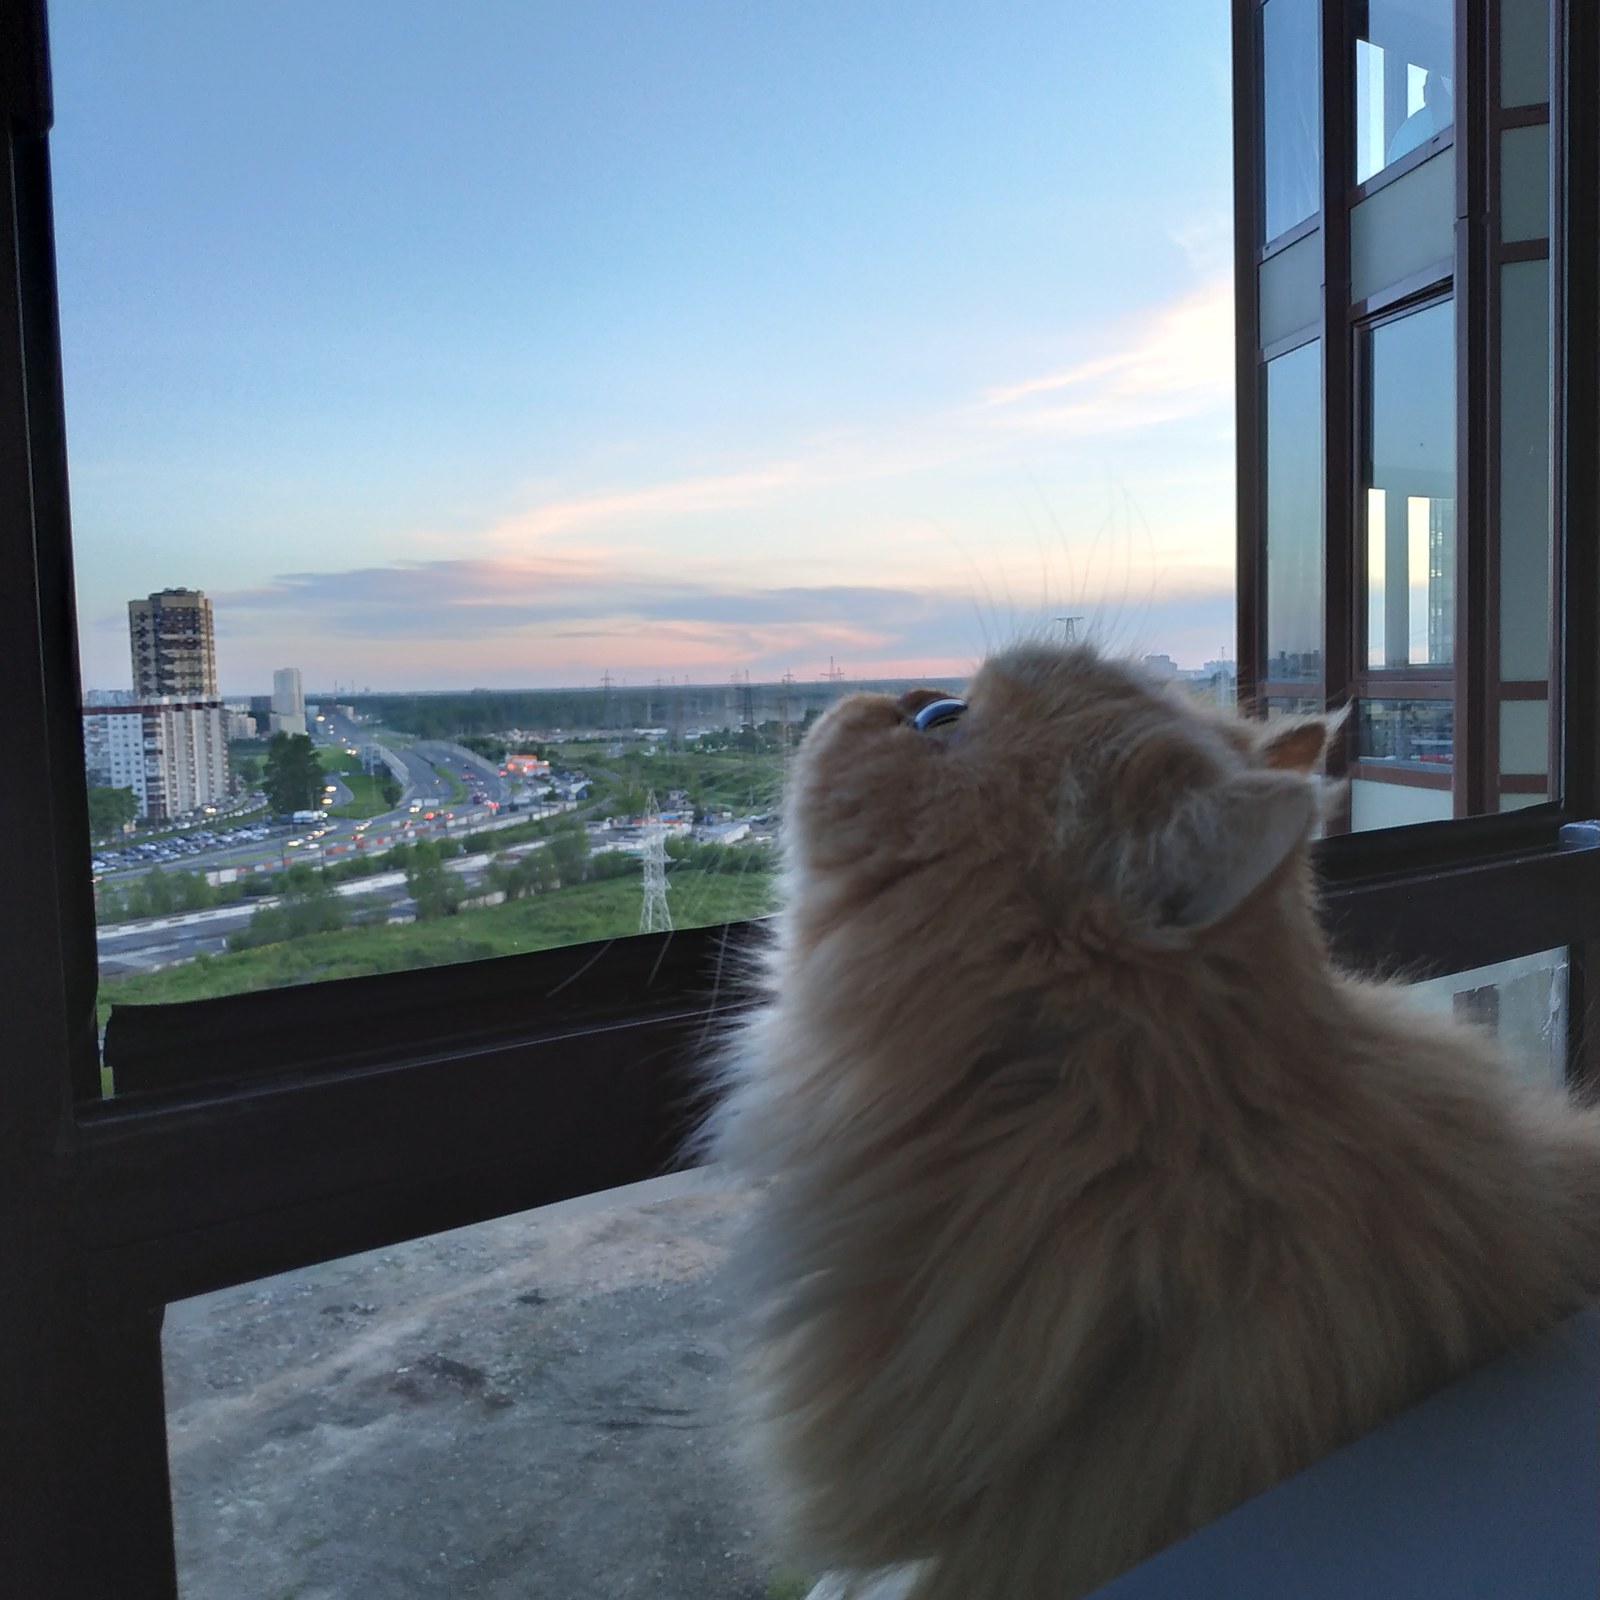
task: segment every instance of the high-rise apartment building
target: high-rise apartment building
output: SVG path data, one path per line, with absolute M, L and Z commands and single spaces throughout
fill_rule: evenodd
M 272 731 L 304 735 L 307 731 L 301 676 L 299 669 L 290 667 L 278 670 L 274 672 L 271 725 Z
M 83 713 L 85 763 L 90 783 L 134 790 L 139 816 L 161 821 L 219 802 L 227 797 L 229 777 L 225 716 L 221 703 L 167 698 L 136 704 L 86 706 Z
M 218 691 L 211 601 L 200 591 L 170 587 L 128 604 L 134 694 L 140 703 L 168 698 L 196 701 L 217 699 Z

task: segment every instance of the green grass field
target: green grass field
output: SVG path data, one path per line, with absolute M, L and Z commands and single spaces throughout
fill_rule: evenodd
M 351 790 L 352 800 L 340 806 L 326 808 L 331 816 L 353 819 L 362 819 L 377 815 L 388 809 L 381 794 L 381 784 L 388 771 L 373 774 L 363 771 L 359 756 L 350 756 L 341 746 L 321 746 L 317 751 L 325 771 L 338 778 Z
M 659 746 L 631 745 L 613 757 L 605 744 L 598 743 L 556 746 L 554 754 L 557 764 L 582 770 L 595 779 L 599 796 L 619 795 L 629 789 L 654 793 L 662 803 L 672 789 L 683 789 L 697 808 L 729 810 L 739 815 L 776 810 L 780 805 L 784 778 L 783 761 L 776 753 L 731 751 L 669 751 Z
M 169 1003 L 323 980 L 449 964 L 628 935 L 637 932 L 641 900 L 640 880 L 636 876 L 584 884 L 524 900 L 409 925 L 367 927 L 316 935 L 259 949 L 208 957 L 156 972 L 102 981 L 98 1012 L 102 1025 L 115 1003 Z M 670 902 L 675 927 L 707 926 L 764 915 L 774 909 L 775 879 L 766 871 L 744 874 L 681 872 L 670 875 Z
M 454 771 L 446 766 L 436 763 L 430 763 L 436 774 L 449 785 L 450 793 L 444 804 L 448 806 L 465 802 L 467 790 Z

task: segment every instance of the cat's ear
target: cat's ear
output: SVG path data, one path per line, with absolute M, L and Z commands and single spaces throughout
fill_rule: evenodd
M 1244 771 L 1192 794 L 1155 840 L 1147 861 L 1152 877 L 1140 898 L 1155 910 L 1157 942 L 1207 929 L 1232 913 L 1305 841 L 1319 818 L 1317 783 L 1299 772 Z
M 1270 769 L 1307 774 L 1318 769 L 1344 723 L 1348 708 L 1328 717 L 1302 717 L 1277 726 L 1270 726 L 1258 745 L 1258 752 L 1264 764 Z

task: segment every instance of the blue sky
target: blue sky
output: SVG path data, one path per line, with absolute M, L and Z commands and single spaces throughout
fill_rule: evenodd
M 960 671 L 1015 629 L 1067 611 L 1095 615 L 1113 641 L 1197 664 L 1232 640 L 1228 8 L 1219 0 L 1157 0 L 1137 13 L 1086 4 L 785 0 L 410 3 L 54 0 L 57 233 L 85 682 L 127 682 L 126 599 L 171 584 L 213 595 L 223 691 L 266 692 L 273 666 L 299 665 L 310 686 L 443 687 L 819 673 L 832 655 L 851 676 Z

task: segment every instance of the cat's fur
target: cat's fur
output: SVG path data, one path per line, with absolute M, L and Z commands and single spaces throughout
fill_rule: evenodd
M 1316 918 L 1305 844 L 1317 821 L 1326 725 L 1314 719 L 1263 725 L 1216 713 L 1093 649 L 1026 646 L 992 658 L 974 678 L 968 713 L 947 740 L 909 725 L 918 700 L 856 694 L 827 712 L 800 749 L 788 804 L 788 898 L 764 966 L 765 1001 L 731 1043 L 713 1152 L 764 1189 L 742 1259 L 754 1308 L 750 1429 L 797 1547 L 848 1574 L 913 1561 L 916 1600 L 1058 1600 L 1080 1594 L 1600 1293 L 1600 1114 L 1518 1085 L 1482 1035 L 1412 1008 L 1402 991 L 1348 977 L 1332 965 Z

